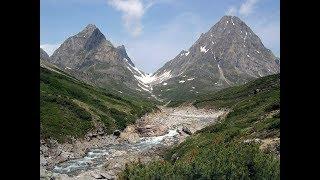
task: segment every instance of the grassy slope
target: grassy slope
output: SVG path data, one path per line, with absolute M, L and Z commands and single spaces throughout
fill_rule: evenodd
M 280 179 L 280 160 L 272 153 L 267 153 L 263 152 L 259 149 L 258 144 L 252 143 L 243 143 L 245 139 L 259 138 L 263 139 L 280 137 L 280 104 L 279 100 L 280 92 L 280 75 L 278 74 L 261 78 L 240 86 L 228 88 L 221 91 L 198 98 L 193 105 L 199 108 L 227 108 L 232 110 L 225 119 L 216 124 L 201 130 L 178 146 L 173 148 L 166 153 L 164 161 L 158 161 L 147 165 L 137 164 L 127 166 L 126 170 L 120 175 L 121 179 L 224 179 Z M 261 90 L 257 93 L 253 93 L 257 89 Z
M 88 85 L 77 80 L 66 74 L 58 69 L 54 69 L 61 73 L 59 73 L 40 67 L 40 98 L 41 138 L 52 138 L 56 139 L 60 142 L 64 142 L 72 137 L 79 138 L 84 136 L 89 131 L 95 128 L 94 124 L 96 122 L 104 124 L 106 133 L 111 133 L 116 129 L 124 129 L 126 125 L 134 122 L 139 117 L 146 113 L 151 111 L 156 108 L 154 104 L 144 100 L 131 97 L 119 96 L 107 92 L 106 90 Z

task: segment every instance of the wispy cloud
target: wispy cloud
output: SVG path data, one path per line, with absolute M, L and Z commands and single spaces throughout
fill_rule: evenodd
M 175 0 L 108 0 L 108 4 L 114 8 L 122 13 L 122 18 L 124 25 L 126 29 L 132 36 L 136 37 L 140 35 L 142 33 L 143 29 L 142 19 L 145 14 L 148 10 L 150 8 L 156 4 L 163 3 L 170 3 Z
M 239 6 L 232 6 L 227 9 L 226 14 L 229 15 L 234 15 L 247 16 L 253 13 L 259 0 L 246 0 Z
M 239 14 L 242 15 L 246 16 L 252 13 L 255 7 L 258 2 L 258 0 L 247 0 L 242 4 L 241 5 L 239 10 Z
M 42 48 L 45 52 L 46 50 L 46 52 L 50 57 L 52 55 L 57 48 L 60 48 L 58 47 L 62 44 L 56 43 L 58 44 L 43 44 L 39 46 Z
M 143 16 L 149 7 L 150 8 L 154 3 L 154 1 L 132 0 L 108 0 L 108 4 L 115 8 L 117 10 L 122 12 L 122 19 L 124 23 L 125 28 L 134 36 L 137 36 L 141 34 L 143 27 L 141 20 Z

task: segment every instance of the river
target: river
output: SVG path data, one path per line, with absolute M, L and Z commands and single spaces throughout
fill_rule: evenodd
M 189 135 L 182 130 L 183 128 L 187 128 L 193 133 L 215 122 L 220 116 L 226 113 L 223 111 L 197 109 L 193 107 L 166 108 L 162 107 L 160 112 L 149 114 L 144 117 L 135 124 L 128 127 L 122 132 L 123 135 L 118 138 L 115 142 L 98 148 L 90 148 L 83 157 L 69 160 L 55 165 L 51 170 L 56 177 L 66 177 L 64 179 L 94 179 L 92 173 L 110 177 L 116 177 L 116 174 L 124 169 L 126 163 L 135 162 L 147 162 L 161 158 L 161 152 L 166 149 L 171 147 L 176 144 L 183 142 Z M 143 129 L 143 131 L 138 131 L 139 129 Z

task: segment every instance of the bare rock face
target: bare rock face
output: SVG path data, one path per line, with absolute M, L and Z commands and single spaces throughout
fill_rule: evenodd
M 135 66 L 133 62 L 131 60 L 129 56 L 128 56 L 124 45 L 119 46 L 117 47 L 117 51 L 120 56 L 120 58 L 125 60 L 126 61 L 132 66 L 134 67 Z
M 224 16 L 207 32 L 202 34 L 199 38 L 187 51 L 183 50 L 173 59 L 165 64 L 164 66 L 155 72 L 154 76 L 159 77 L 165 77 L 160 81 L 154 82 L 157 93 L 164 95 L 170 94 L 174 89 L 195 94 L 199 91 L 206 90 L 219 90 L 227 87 L 245 83 L 253 79 L 264 76 L 279 73 L 280 71 L 280 59 L 274 56 L 272 52 L 264 46 L 259 37 L 242 21 L 238 17 L 232 16 Z M 164 91 L 159 92 L 160 88 Z M 169 92 L 165 89 L 171 89 Z
M 41 48 L 40 49 L 40 59 L 42 60 L 49 61 L 49 59 L 50 59 L 48 54 Z
M 105 36 L 101 32 L 95 25 L 89 24 L 80 32 L 64 41 L 58 49 L 53 54 L 50 58 L 50 62 L 77 78 L 86 82 L 87 83 L 104 88 L 112 89 L 118 92 L 135 93 L 143 94 L 144 93 L 148 94 L 150 92 L 144 90 L 139 86 L 142 86 L 140 81 L 135 77 L 144 76 L 144 73 L 136 68 L 127 54 L 124 46 L 114 47 L 111 42 L 107 40 Z
M 95 54 L 105 53 L 113 49 L 115 49 L 109 41 L 107 41 L 105 37 L 95 25 L 90 24 L 85 27 L 85 29 L 80 32 L 76 35 L 69 38 L 52 54 L 51 62 L 58 65 L 63 68 L 80 69 L 84 68 L 90 65 L 95 58 Z M 116 59 L 115 54 L 108 53 L 108 60 L 112 61 Z M 96 60 L 102 60 L 102 55 L 99 59 L 97 58 Z

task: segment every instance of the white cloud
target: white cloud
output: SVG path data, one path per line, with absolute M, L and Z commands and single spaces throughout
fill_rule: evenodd
M 247 16 L 252 13 L 255 7 L 255 6 L 258 2 L 258 0 L 246 0 L 245 2 L 241 4 L 239 11 L 239 14 L 245 16 Z
M 233 6 L 229 7 L 227 11 L 226 10 L 226 15 L 234 15 L 247 16 L 253 13 L 256 6 L 259 1 L 260 0 L 245 0 L 239 7 L 235 6 Z
M 142 0 L 108 0 L 108 4 L 115 8 L 117 10 L 122 12 L 122 20 L 124 21 L 124 25 L 131 35 L 136 36 L 140 35 L 142 31 L 143 27 L 141 20 L 147 9 L 153 5 L 154 1 L 151 1 L 145 2 Z
M 145 14 L 149 8 L 156 4 L 163 3 L 170 3 L 174 1 L 175 0 L 108 0 L 108 4 L 114 8 L 122 13 L 122 18 L 124 25 L 126 29 L 131 35 L 135 37 L 140 35 L 141 34 L 143 30 L 142 19 Z
M 60 47 L 59 46 L 62 44 L 43 44 L 39 46 L 49 55 L 50 57 L 56 49 Z

